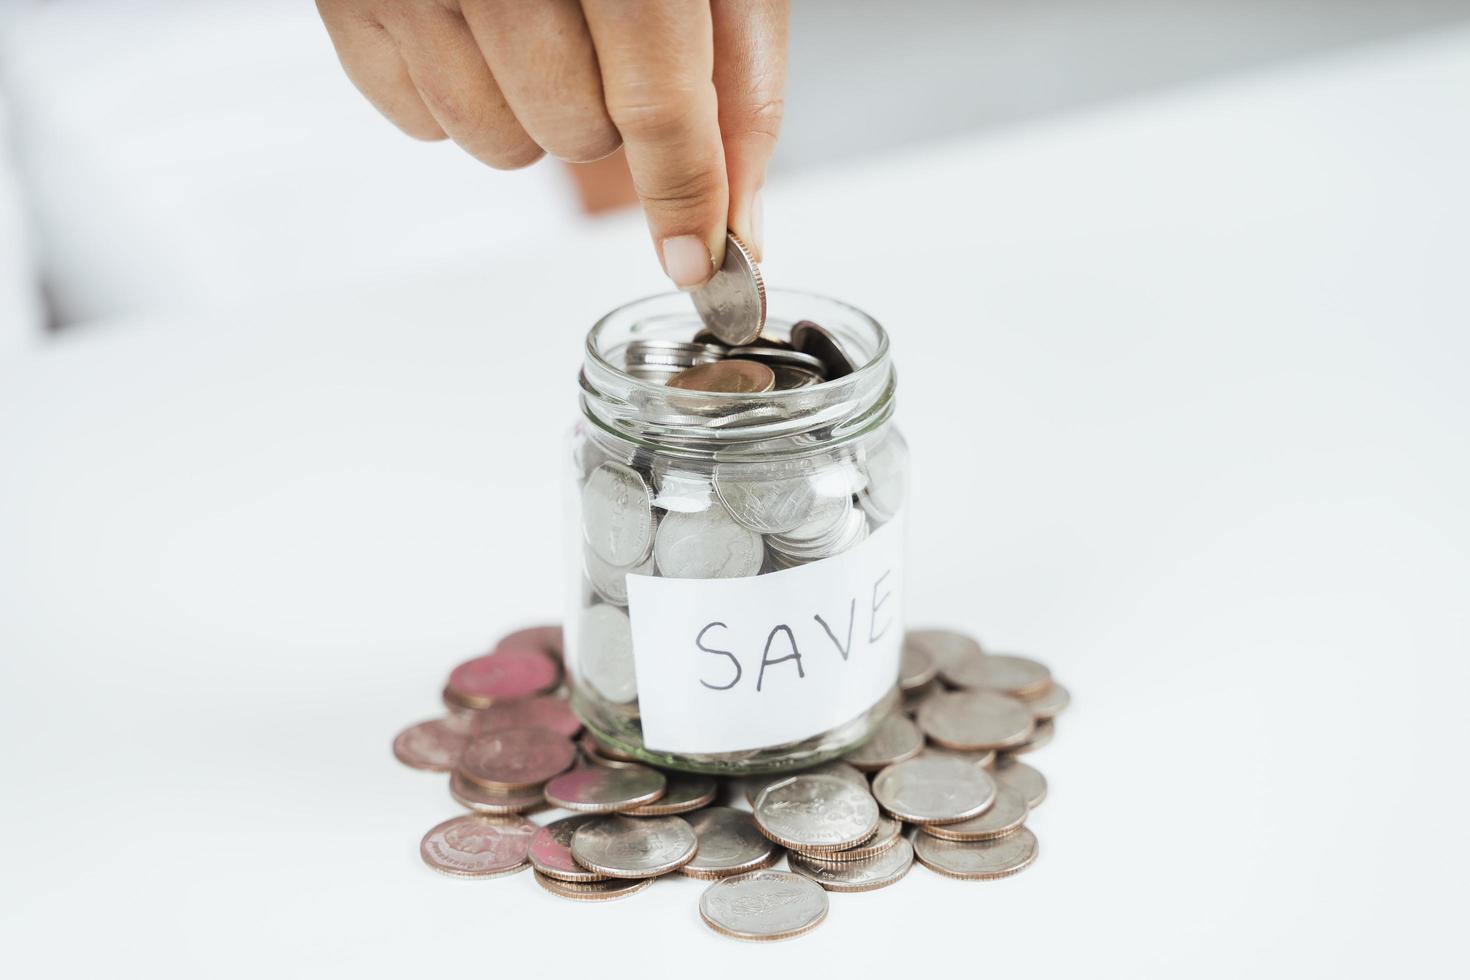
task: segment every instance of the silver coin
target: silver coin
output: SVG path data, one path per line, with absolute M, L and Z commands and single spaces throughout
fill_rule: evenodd
M 450 776 L 449 791 L 452 798 L 463 806 L 478 813 L 501 815 L 527 812 L 544 806 L 545 799 L 539 786 L 525 789 L 504 791 L 482 787 L 455 771 Z
M 1046 799 L 1048 786 L 1045 777 L 1036 769 L 1022 762 L 1003 756 L 996 761 L 992 774 L 999 785 L 1011 788 L 1020 793 L 1025 800 L 1029 809 L 1034 810 Z
M 875 445 L 867 448 L 862 460 L 867 476 L 867 485 L 859 497 L 859 503 L 879 524 L 892 519 L 902 506 L 906 495 L 908 458 L 908 450 L 897 430 L 892 430 Z
M 695 833 L 698 843 L 693 859 L 679 869 L 683 874 L 698 878 L 721 878 L 767 867 L 778 859 L 781 852 L 779 847 L 758 831 L 751 813 L 727 807 L 711 807 L 691 814 L 685 818 Z
M 709 475 L 670 461 L 663 456 L 654 460 L 651 470 L 655 492 L 654 504 L 667 511 L 689 513 L 703 511 L 712 505 L 713 488 Z
M 575 812 L 590 813 L 609 813 L 629 810 L 659 799 L 666 791 L 666 778 L 660 771 L 647 767 L 608 768 L 599 765 L 571 770 L 552 779 L 545 786 L 545 795 L 548 802 Z
M 926 701 L 919 709 L 917 719 L 920 729 L 933 741 L 944 747 L 966 750 L 1005 749 L 1022 744 L 1032 735 L 1035 723 L 1029 711 L 1016 699 L 990 691 L 956 691 L 938 695 Z
M 1070 705 L 1070 692 L 1060 684 L 1053 682 L 1039 694 L 1028 696 L 1022 700 L 1035 718 L 1042 720 L 1049 720 L 1054 718 Z
M 922 646 L 906 639 L 902 648 L 900 667 L 900 687 L 906 693 L 915 692 L 929 684 L 937 677 L 938 665 L 930 653 Z
M 847 526 L 853 507 L 851 494 L 840 495 L 822 494 L 814 498 L 805 520 L 784 533 L 773 535 L 772 544 L 790 552 L 815 551 L 820 552 L 824 547 L 823 543 L 841 534 Z
M 880 816 L 879 824 L 873 835 L 859 844 L 841 851 L 829 852 L 805 852 L 793 849 L 792 854 L 798 854 L 809 863 L 822 867 L 870 858 L 882 853 L 894 845 L 902 838 L 904 823 L 885 814 Z
M 1050 672 L 1044 665 L 1030 659 L 1010 655 L 989 654 L 970 659 L 946 671 L 945 678 L 953 685 L 964 688 L 990 690 L 1020 698 L 1043 693 L 1052 682 Z
M 848 503 L 830 506 L 827 514 L 838 513 L 838 522 L 825 533 L 813 538 L 799 538 L 795 536 L 801 529 L 786 535 L 772 535 L 768 540 L 770 556 L 786 562 L 787 566 L 818 560 L 844 552 L 865 540 L 868 532 L 868 521 L 866 513 Z M 819 513 L 823 508 L 819 506 L 813 513 Z
M 815 357 L 823 364 L 825 376 L 829 379 L 841 378 L 856 370 L 856 366 L 839 340 L 832 334 L 812 321 L 802 320 L 791 327 L 791 344 L 797 349 Z
M 743 781 L 746 800 L 753 806 L 760 792 L 770 785 L 795 775 L 829 775 L 837 777 L 866 792 L 869 784 L 866 776 L 852 765 L 842 760 L 833 760 L 816 766 L 794 771 L 746 777 Z
M 773 941 L 791 938 L 804 934 L 820 924 L 826 916 L 829 906 L 826 891 L 813 881 L 792 873 L 762 870 L 720 880 L 709 887 L 700 898 L 699 907 L 701 917 L 709 927 L 726 936 L 749 941 Z
M 996 762 L 997 754 L 994 750 L 965 750 L 951 749 L 935 745 L 928 745 L 921 754 L 960 759 L 981 769 L 988 769 Z
M 606 602 L 624 607 L 628 604 L 626 576 L 630 574 L 653 575 L 655 571 L 652 555 L 640 563 L 631 567 L 614 566 L 602 560 L 591 547 L 586 546 L 583 557 L 584 568 L 588 581 L 596 595 Z
M 606 901 L 624 897 L 640 892 L 652 884 L 651 878 L 629 880 L 619 879 L 600 879 L 588 882 L 572 882 L 549 876 L 537 870 L 534 874 L 535 880 L 549 892 L 563 898 L 582 901 Z
M 688 823 L 676 816 L 640 818 L 614 815 L 599 818 L 578 828 L 573 836 L 571 852 L 576 862 L 589 869 L 615 878 L 640 878 L 653 877 L 675 871 L 693 858 L 697 845 L 695 834 Z
M 837 776 L 823 775 L 799 775 L 790 777 L 767 786 L 756 798 L 754 812 L 757 825 L 764 834 L 784 846 L 813 851 L 836 851 L 855 845 L 875 833 L 880 815 L 877 802 L 866 788 L 860 788 Z
M 883 719 L 872 736 L 864 743 L 844 756 L 845 761 L 863 771 L 877 771 L 892 764 L 917 756 L 924 748 L 924 737 L 908 717 L 900 713 L 892 713 Z
M 946 840 L 924 833 L 916 835 L 913 842 L 917 859 L 927 867 L 947 876 L 964 879 L 995 879 L 1017 873 L 1034 862 L 1038 852 L 1038 843 L 1033 833 L 1025 826 L 1016 831 L 992 840 L 963 842 Z
M 936 663 L 941 676 L 947 678 L 947 672 L 970 660 L 984 655 L 981 646 L 974 638 L 954 631 L 942 629 L 923 629 L 907 632 L 905 641 L 916 645 L 927 652 Z
M 713 479 L 717 496 L 733 518 L 745 527 L 763 534 L 779 534 L 799 527 L 809 518 L 817 500 L 816 489 L 811 478 L 813 466 L 809 460 L 790 460 L 759 466 L 723 464 L 716 467 Z
M 753 576 L 760 571 L 764 558 L 763 536 L 736 522 L 725 509 L 713 507 L 700 513 L 670 513 L 659 524 L 654 550 L 658 572 L 665 577 L 703 579 Z
M 717 794 L 718 786 L 714 778 L 706 775 L 674 772 L 666 772 L 667 787 L 663 795 L 656 800 L 626 811 L 631 816 L 663 816 L 687 813 L 707 806 Z
M 630 467 L 616 462 L 603 462 L 591 473 L 582 487 L 581 496 L 583 530 L 585 541 L 604 562 L 618 567 L 627 567 L 643 562 L 652 547 L 655 527 L 651 490 L 640 474 Z
M 1029 808 L 1020 793 L 1009 787 L 998 785 L 994 804 L 983 813 L 975 817 L 955 823 L 939 825 L 927 825 L 921 828 L 922 832 L 945 839 L 965 841 L 994 839 L 1014 831 L 1023 825 L 1029 813 Z
M 822 383 L 825 379 L 823 375 L 816 372 L 793 366 L 780 364 L 776 364 L 771 366 L 776 382 L 775 391 L 785 391 L 808 387 Z
M 728 356 L 759 361 L 766 364 L 774 369 L 778 366 L 788 366 L 820 374 L 826 372 L 823 363 L 817 358 L 793 349 L 757 344 L 733 348 L 728 351 Z
M 733 233 L 727 233 L 726 249 L 721 267 L 703 284 L 692 291 L 691 297 L 705 327 L 724 344 L 736 346 L 752 343 L 759 336 L 766 319 L 766 291 L 760 272 L 751 252 Z
M 574 861 L 569 846 L 577 828 L 597 818 L 593 815 L 580 814 L 556 820 L 539 828 L 532 838 L 528 855 L 532 867 L 540 874 L 564 881 L 584 883 L 603 880 L 605 875 L 585 869 Z
M 842 864 L 817 864 L 797 854 L 788 856 L 788 863 L 792 871 L 816 882 L 830 892 L 860 892 L 873 890 L 895 883 L 906 875 L 913 863 L 914 851 L 909 841 L 900 837 L 895 845 L 872 857 Z
M 943 687 L 937 679 L 925 685 L 912 691 L 904 692 L 902 700 L 903 710 L 912 717 L 915 716 L 924 702 L 944 691 Z
M 631 625 L 627 615 L 620 607 L 606 604 L 590 606 L 582 613 L 578 641 L 577 666 L 582 676 L 604 698 L 619 705 L 635 701 L 637 694 L 636 673 Z
M 922 824 L 954 823 L 979 815 L 993 805 L 997 791 L 995 782 L 987 772 L 962 760 L 931 755 L 918 757 L 889 766 L 874 778 L 873 795 L 888 813 L 907 822 Z
M 1019 745 L 1006 750 L 1005 755 L 1012 756 L 1028 753 L 1043 747 L 1051 741 L 1054 735 L 1054 722 L 1048 719 L 1044 719 L 1036 722 L 1032 735 L 1026 741 Z

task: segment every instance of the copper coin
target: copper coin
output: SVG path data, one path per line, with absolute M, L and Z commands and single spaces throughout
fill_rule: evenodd
M 1012 655 L 987 654 L 983 656 L 969 659 L 944 671 L 945 680 L 958 687 L 991 690 L 1017 697 L 1024 697 L 1041 694 L 1052 683 L 1049 669 L 1036 661 Z
M 496 815 L 515 814 L 533 810 L 545 805 L 545 798 L 538 787 L 511 791 L 502 791 L 487 789 L 464 778 L 460 772 L 456 771 L 450 775 L 449 789 L 451 797 L 457 802 L 475 812 Z
M 413 768 L 432 771 L 450 771 L 456 766 L 468 739 L 461 726 L 445 719 L 434 719 L 414 725 L 400 733 L 393 741 L 393 753 L 400 762 Z
M 461 756 L 459 771 L 469 780 L 489 789 L 508 791 L 540 785 L 570 767 L 576 758 L 576 749 L 571 741 L 546 729 L 522 728 L 478 736 L 471 740 Z
M 921 831 L 944 839 L 966 841 L 994 839 L 1015 831 L 1023 825 L 1029 813 L 1029 808 L 1020 793 L 1010 787 L 998 785 L 994 804 L 983 814 L 960 822 L 941 825 L 929 825 L 922 827 Z
M 558 658 L 562 656 L 564 648 L 563 632 L 561 625 L 540 625 L 517 630 L 501 638 L 492 652 L 497 653 L 507 649 L 526 647 L 538 649 Z
M 1024 703 L 1036 719 L 1047 720 L 1054 718 L 1070 704 L 1070 692 L 1058 683 L 1054 682 L 1040 693 L 1023 698 Z
M 991 691 L 975 690 L 944 693 L 928 700 L 920 707 L 917 717 L 918 726 L 931 740 L 945 747 L 964 750 L 1008 749 L 1024 743 L 1032 734 L 1035 724 L 1032 715 L 1019 700 Z
M 552 731 L 566 738 L 573 738 L 581 731 L 582 723 L 565 699 L 542 696 L 495 703 L 479 711 L 469 720 L 473 730 L 478 734 L 494 733 L 514 728 L 540 728 Z
M 462 877 L 494 877 L 520 871 L 527 863 L 530 843 L 536 829 L 530 821 L 518 816 L 489 816 L 478 814 L 466 814 L 440 823 L 425 835 L 421 843 L 421 856 L 430 867 L 445 874 Z
M 472 659 L 457 666 L 451 673 L 447 689 L 457 701 L 471 707 L 486 707 L 497 701 L 527 697 L 547 692 L 556 687 L 559 680 L 559 668 L 556 661 L 543 650 L 529 647 L 518 647 Z
M 759 362 L 735 358 L 731 358 L 714 363 L 699 365 L 680 372 L 668 380 L 667 386 L 694 391 L 720 393 L 759 393 L 771 391 L 775 386 L 775 376 L 771 368 Z
M 606 876 L 582 867 L 573 860 L 570 849 L 571 840 L 577 828 L 596 817 L 588 814 L 580 814 L 554 821 L 538 829 L 532 839 L 529 850 L 529 860 L 535 870 L 542 874 L 562 881 L 583 883 L 603 880 Z
M 635 879 L 600 879 L 588 882 L 571 882 L 546 875 L 538 870 L 534 872 L 535 879 L 546 891 L 563 898 L 582 901 L 606 901 L 624 897 L 640 892 L 652 884 L 653 878 Z
M 667 785 L 664 795 L 652 802 L 641 805 L 625 812 L 633 816 L 666 816 L 692 812 L 708 805 L 714 799 L 718 787 L 715 778 L 705 775 L 671 772 L 665 773 Z
M 546 799 L 551 803 L 577 812 L 592 813 L 610 813 L 630 810 L 660 798 L 666 791 L 667 780 L 663 773 L 649 767 L 610 768 L 598 766 L 589 766 L 564 773 L 549 781 L 545 788 Z

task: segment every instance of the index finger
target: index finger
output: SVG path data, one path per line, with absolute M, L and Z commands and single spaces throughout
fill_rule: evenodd
M 624 0 L 583 0 L 583 10 L 597 52 L 608 114 L 623 138 L 630 170 L 667 275 L 682 289 L 703 284 L 723 260 L 729 194 L 713 76 L 713 28 L 708 0 L 673 0 L 657 3 L 629 3 Z

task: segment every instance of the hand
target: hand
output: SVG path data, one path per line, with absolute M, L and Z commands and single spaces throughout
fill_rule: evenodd
M 782 116 L 789 0 L 429 0 L 316 0 L 348 77 L 377 108 L 403 131 L 422 140 L 450 138 L 481 161 L 503 170 L 524 167 L 547 153 L 572 163 L 600 159 L 623 145 L 665 272 L 685 289 L 704 282 L 722 262 L 727 225 L 759 255 L 762 246 L 759 196 Z

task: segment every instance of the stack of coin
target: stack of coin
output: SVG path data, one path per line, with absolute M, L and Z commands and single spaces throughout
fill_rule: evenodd
M 908 711 L 887 717 L 868 741 L 836 760 L 794 771 L 747 778 L 728 788 L 714 777 L 659 769 L 582 730 L 561 689 L 552 690 L 532 651 L 557 665 L 561 631 L 540 626 L 504 639 L 490 658 L 514 651 L 509 664 L 469 662 L 454 671 L 444 696 L 453 713 L 411 727 L 394 739 L 394 754 L 412 768 L 450 772 L 452 797 L 473 812 L 437 824 L 421 839 L 420 856 L 436 871 L 459 877 L 498 877 L 531 868 L 538 884 L 553 895 L 577 901 L 605 901 L 644 891 L 655 878 L 675 873 L 712 882 L 699 901 L 701 920 L 720 934 L 754 942 L 793 938 L 818 926 L 828 913 L 828 892 L 867 892 L 897 883 L 917 862 L 949 878 L 980 880 L 1014 875 L 1035 861 L 1039 845 L 1025 821 L 1047 796 L 1044 776 L 1017 757 L 1049 741 L 1055 717 L 1071 699 L 1043 665 L 1023 657 L 986 653 L 970 636 L 945 630 L 917 630 L 906 635 L 901 680 Z M 539 826 L 526 816 L 553 807 L 560 810 Z M 774 868 L 784 855 L 789 871 Z
M 845 376 L 857 369 L 840 340 L 831 332 L 808 319 L 786 326 L 769 325 L 752 343 L 731 346 L 704 329 L 684 341 L 662 338 L 636 338 L 621 348 L 623 370 L 634 377 L 692 391 L 759 393 L 800 389 Z

